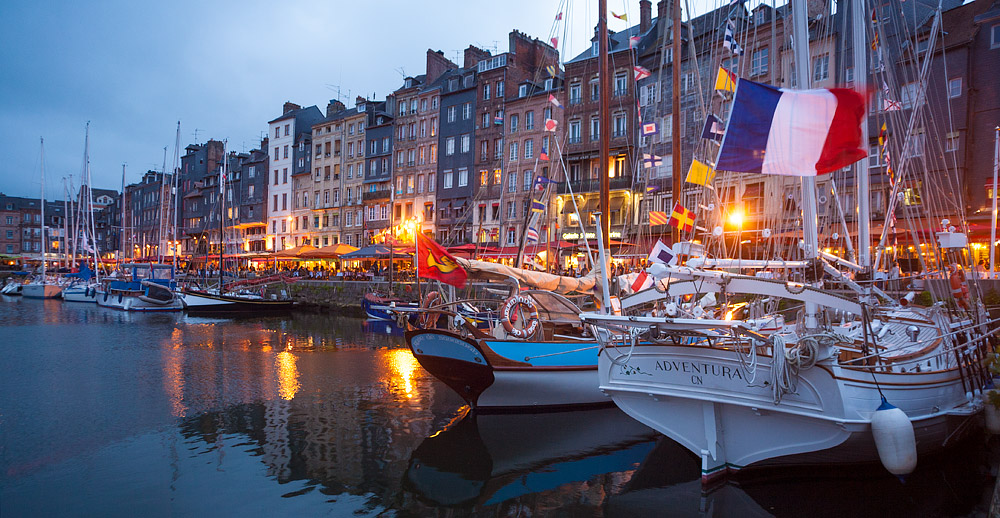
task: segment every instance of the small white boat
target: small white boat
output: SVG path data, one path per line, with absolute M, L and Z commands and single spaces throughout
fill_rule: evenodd
M 55 298 L 59 298 L 62 292 L 62 286 L 51 282 L 35 282 L 23 285 L 21 292 L 24 298 L 42 299 Z
M 100 290 L 102 285 L 95 283 L 79 283 L 68 287 L 62 291 L 62 297 L 64 301 L 71 302 L 85 302 L 96 303 L 99 289 Z

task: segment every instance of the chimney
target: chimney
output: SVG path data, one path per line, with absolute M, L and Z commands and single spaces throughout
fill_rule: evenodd
M 658 11 L 657 20 L 657 30 L 659 38 L 667 39 L 668 31 L 672 23 L 670 10 L 670 3 L 666 0 L 659 0 L 657 6 Z
M 471 45 L 464 51 L 463 68 L 471 68 L 477 65 L 477 63 L 491 56 L 490 52 Z
M 640 8 L 640 20 L 639 29 L 640 35 L 646 33 L 649 29 L 651 25 L 651 0 L 640 0 L 639 6 Z
M 458 66 L 443 56 L 445 55 L 441 50 L 435 51 L 428 49 L 427 53 L 426 68 L 426 77 L 425 84 L 429 85 L 439 78 L 443 74 L 449 70 L 458 68 Z
M 326 116 L 330 117 L 334 114 L 340 111 L 343 111 L 346 107 L 341 101 L 337 100 L 330 100 L 327 107 L 326 112 Z
M 294 103 L 287 101 L 286 101 L 283 106 L 283 114 L 286 114 L 292 111 L 301 109 L 302 108 L 298 105 Z

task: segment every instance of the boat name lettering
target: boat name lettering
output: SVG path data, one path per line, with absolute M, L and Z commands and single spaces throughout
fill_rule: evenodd
M 662 360 L 655 362 L 655 370 L 667 372 L 681 372 L 685 373 L 707 375 L 721 377 L 728 379 L 744 379 L 740 369 L 725 365 L 720 365 L 708 363 L 701 363 L 686 361 Z

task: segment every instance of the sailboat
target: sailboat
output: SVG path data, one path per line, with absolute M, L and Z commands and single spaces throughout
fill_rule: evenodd
M 62 297 L 66 302 L 91 302 L 96 303 L 98 292 L 101 287 L 98 246 L 96 240 L 96 226 L 94 222 L 94 210 L 89 158 L 89 124 L 88 122 L 85 139 L 84 168 L 82 179 L 84 183 L 80 191 L 81 196 L 86 194 L 86 200 L 81 198 L 77 204 L 77 223 L 74 227 L 78 231 L 73 242 L 75 251 L 75 243 L 80 242 L 82 236 L 82 249 L 89 254 L 88 259 L 83 261 L 77 273 L 67 274 L 65 277 L 78 279 L 63 290 Z M 92 260 L 95 266 L 93 271 L 87 265 L 87 260 Z M 76 257 L 74 252 L 72 260 L 75 264 Z
M 623 411 L 680 443 L 701 459 L 703 483 L 748 467 L 795 464 L 880 462 L 892 473 L 903 476 L 914 469 L 919 455 L 944 448 L 975 427 L 984 402 L 979 397 L 991 380 L 986 364 L 994 340 L 991 322 L 983 307 L 960 296 L 925 308 L 912 305 L 913 294 L 896 301 L 874 286 L 857 284 L 833 265 L 866 271 L 868 202 L 860 202 L 862 266 L 818 251 L 816 231 L 815 183 L 802 181 L 805 262 L 800 282 L 707 269 L 708 259 L 694 256 L 684 265 L 657 264 L 646 270 L 655 280 L 654 286 L 622 300 L 624 315 L 586 313 L 581 316 L 602 343 L 599 359 L 600 385 Z M 853 6 L 855 63 L 865 64 L 867 44 L 864 40 L 865 7 Z M 938 247 L 953 257 L 966 248 L 965 235 L 947 228 L 936 234 Z M 794 16 L 795 62 L 809 63 L 805 16 Z M 756 84 L 739 78 L 726 135 L 729 140 L 741 96 Z M 762 326 L 757 318 L 770 309 L 783 309 L 787 319 L 778 326 Z M 824 288 L 821 282 L 826 275 L 850 287 L 854 294 L 840 294 Z M 859 163 L 860 200 L 867 200 L 867 165 Z M 808 68 L 798 69 L 798 85 L 809 85 Z M 806 13 L 806 1 L 794 0 L 793 13 Z M 636 308 L 655 307 L 657 316 Z M 724 139 L 718 160 L 728 151 Z
M 266 298 L 264 289 L 267 284 L 283 280 L 281 276 L 271 279 L 251 279 L 230 283 L 228 288 L 224 282 L 225 268 L 225 205 L 230 157 L 224 150 L 218 178 L 219 188 L 219 229 L 220 233 L 219 262 L 219 276 L 217 288 L 206 288 L 188 285 L 183 291 L 178 291 L 177 295 L 189 313 L 232 313 L 251 314 L 255 313 L 291 310 L 295 302 L 287 296 Z
M 29 283 L 24 285 L 21 292 L 25 298 L 34 298 L 39 299 L 56 298 L 60 296 L 62 287 L 56 279 L 52 279 L 47 276 L 46 259 L 48 236 L 45 221 L 45 195 L 44 152 L 44 139 L 40 138 L 41 152 L 40 165 L 41 163 L 41 195 L 40 199 L 41 221 L 41 268 L 40 277 Z

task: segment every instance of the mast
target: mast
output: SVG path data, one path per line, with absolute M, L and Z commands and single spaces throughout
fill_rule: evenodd
M 46 260 L 45 256 L 47 248 L 46 244 L 45 221 L 45 188 L 44 165 L 44 139 L 40 136 L 40 144 L 41 150 L 40 159 L 41 193 L 41 220 L 40 224 L 41 240 L 41 252 L 42 282 L 44 285 L 46 281 Z
M 792 0 L 793 34 L 793 58 L 798 88 L 803 89 L 808 89 L 810 84 L 809 69 L 809 39 L 807 25 L 808 12 L 806 0 Z M 806 260 L 816 258 L 818 249 L 816 194 L 816 181 L 814 176 L 801 176 L 802 202 L 802 217 L 804 244 L 803 256 Z M 805 329 L 815 329 L 818 325 L 816 304 L 807 302 L 805 314 Z
M 992 194 L 993 194 L 993 203 L 991 221 L 990 249 L 989 254 L 989 279 L 994 278 L 995 257 L 998 201 L 997 198 L 998 176 L 998 170 L 1000 170 L 1000 126 L 995 127 L 995 145 Z
M 163 263 L 163 253 L 164 219 L 167 216 L 164 213 L 164 202 L 163 197 L 164 189 L 166 185 L 166 170 L 167 146 L 164 147 L 163 163 L 161 169 L 161 186 L 159 190 L 160 194 L 159 204 L 157 212 L 158 220 L 157 245 L 157 262 Z M 169 199 L 166 204 L 169 208 Z
M 220 240 L 219 263 L 218 269 L 219 271 L 219 296 L 223 294 L 223 275 L 224 270 L 223 266 L 225 246 L 224 236 L 225 198 L 225 189 L 226 171 L 228 163 L 227 148 L 228 140 L 224 141 L 224 149 L 222 163 L 220 167 L 219 186 L 219 193 L 220 199 L 219 203 L 220 211 Z
M 173 223 L 171 235 L 173 242 L 173 265 L 175 273 L 177 268 L 177 260 L 179 244 L 179 240 L 177 236 L 179 204 L 178 186 L 179 178 L 179 165 L 180 125 L 180 121 L 177 122 L 177 130 L 175 140 L 175 151 L 173 159 L 173 185 L 172 189 L 173 203 Z
M 119 262 L 124 258 L 125 248 L 126 243 L 125 224 L 126 219 L 125 216 L 125 198 L 126 190 L 125 192 L 126 176 L 126 164 L 123 162 L 122 169 L 122 181 L 121 186 L 122 188 L 120 200 L 121 207 L 120 222 L 120 248 L 118 256 Z
M 92 247 L 92 256 L 95 263 L 94 268 L 95 274 L 95 278 L 99 280 L 99 256 L 96 238 L 96 226 L 94 220 L 94 199 L 92 191 L 92 180 L 91 171 L 89 165 L 89 120 L 87 124 L 85 142 L 84 169 L 87 197 L 87 218 L 84 223 L 86 229 L 84 234 L 89 235 L 90 243 Z
M 680 203 L 682 196 L 682 185 L 680 173 L 681 167 L 680 138 L 680 65 L 681 47 L 680 34 L 680 0 L 673 0 L 671 8 L 672 14 L 672 24 L 670 30 L 672 41 L 672 57 L 671 61 L 672 79 L 672 112 L 671 121 L 672 129 L 671 148 L 672 170 L 672 193 L 674 204 Z M 681 228 L 672 226 L 672 239 L 674 243 L 680 241 Z
M 609 214 L 609 137 L 608 133 L 609 125 L 609 81 L 607 13 L 607 0 L 599 0 L 599 26 L 598 30 L 599 48 L 599 118 L 598 116 L 600 146 L 598 175 L 600 175 L 600 209 L 605 214 Z M 601 239 L 607 244 L 610 231 L 610 220 L 603 217 L 600 221 Z M 601 267 L 607 269 L 606 264 Z
M 868 171 L 868 162 L 867 155 L 855 164 L 855 175 L 857 183 L 857 199 L 858 239 L 859 265 L 868 270 L 872 268 L 871 253 L 870 216 L 870 177 Z M 854 0 L 852 12 L 852 45 L 854 69 L 855 90 L 867 99 L 868 70 L 867 63 L 868 46 L 866 42 L 866 5 L 864 0 Z M 868 142 L 868 132 L 867 109 L 862 117 L 861 130 L 861 141 L 867 148 Z M 849 240 L 849 236 L 844 237 Z
M 69 213 L 68 210 L 68 199 L 69 195 L 68 192 L 67 179 L 63 176 L 64 196 L 64 205 L 63 230 L 63 267 L 70 268 L 70 262 L 68 253 L 68 249 L 66 246 L 68 239 L 68 222 L 67 217 Z

